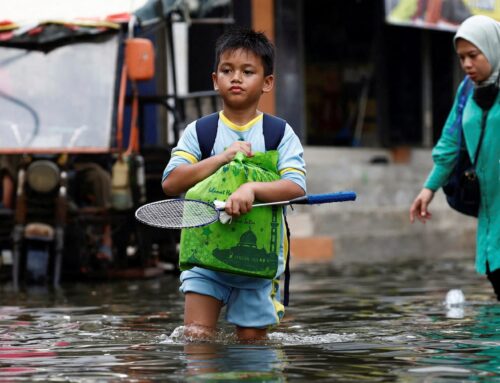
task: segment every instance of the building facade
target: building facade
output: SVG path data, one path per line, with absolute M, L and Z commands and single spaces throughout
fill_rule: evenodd
M 454 52 L 452 40 L 457 25 L 466 17 L 475 13 L 496 15 L 500 9 L 499 0 L 476 1 L 468 0 L 358 0 L 354 1 L 338 0 L 240 0 L 226 2 L 224 17 L 217 22 L 199 22 L 191 26 L 190 48 L 193 61 L 190 65 L 190 92 L 211 88 L 209 72 L 213 63 L 213 42 L 218 34 L 233 24 L 246 25 L 265 32 L 275 42 L 277 54 L 275 92 L 263 99 L 261 110 L 282 116 L 288 120 L 306 145 L 385 147 L 407 146 L 416 147 L 431 147 L 438 138 L 453 101 L 454 91 L 463 77 Z M 200 70 L 200 55 L 204 58 L 203 70 Z

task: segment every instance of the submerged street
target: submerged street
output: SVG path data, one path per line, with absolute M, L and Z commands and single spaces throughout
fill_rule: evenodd
M 0 379 L 12 381 L 53 381 L 94 382 L 139 381 L 143 382 L 188 381 L 255 381 L 268 382 L 335 381 L 340 382 L 381 381 L 430 381 L 449 382 L 482 380 L 495 381 L 500 374 L 499 328 L 500 308 L 494 301 L 487 281 L 472 270 L 472 261 L 437 259 L 423 263 L 410 261 L 398 265 L 380 264 L 346 266 L 341 269 L 320 264 L 301 265 L 292 271 L 291 303 L 282 325 L 272 331 L 268 341 L 251 344 L 240 344 L 233 339 L 231 328 L 223 327 L 215 342 L 194 343 L 182 338 L 183 299 L 178 289 L 178 276 L 166 275 L 155 279 L 127 282 L 66 284 L 57 292 L 34 286 L 18 294 L 13 294 L 8 284 L 2 285 L 0 317 Z M 465 303 L 450 307 L 445 304 L 446 294 L 451 288 L 463 290 Z

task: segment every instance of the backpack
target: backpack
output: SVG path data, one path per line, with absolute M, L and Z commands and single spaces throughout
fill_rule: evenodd
M 219 111 L 201 118 L 196 121 L 196 131 L 201 153 L 201 160 L 210 157 L 215 141 L 217 133 L 219 117 Z M 265 151 L 277 150 L 277 149 L 284 135 L 286 125 L 286 121 L 280 118 L 264 113 L 263 116 L 263 133 L 265 144 Z M 289 294 L 290 272 L 289 264 L 290 258 L 290 244 L 288 248 L 284 274 L 285 275 L 284 286 L 284 297 L 283 304 L 288 307 L 289 299 Z M 290 243 L 290 231 L 285 215 L 285 220 L 286 234 L 289 245 Z

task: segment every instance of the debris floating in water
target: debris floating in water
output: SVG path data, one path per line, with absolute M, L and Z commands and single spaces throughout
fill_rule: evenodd
M 453 289 L 449 291 L 448 292 L 446 296 L 445 304 L 448 308 L 456 306 L 460 306 L 464 304 L 465 302 L 465 297 L 463 293 L 460 289 Z
M 456 319 L 460 319 L 464 317 L 464 311 L 465 297 L 463 293 L 460 289 L 453 289 L 448 291 L 446 298 L 444 303 L 447 309 L 448 310 L 446 314 L 447 318 Z

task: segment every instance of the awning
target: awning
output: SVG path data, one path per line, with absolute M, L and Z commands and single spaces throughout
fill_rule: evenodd
M 160 22 L 173 11 L 189 15 L 188 0 L 43 0 L 0 1 L 0 46 L 14 47 L 33 50 L 49 51 L 59 46 L 76 42 L 87 41 L 98 38 L 102 35 L 116 33 L 129 22 L 131 15 L 135 16 L 139 25 Z M 206 0 L 201 3 L 215 3 L 214 0 Z

